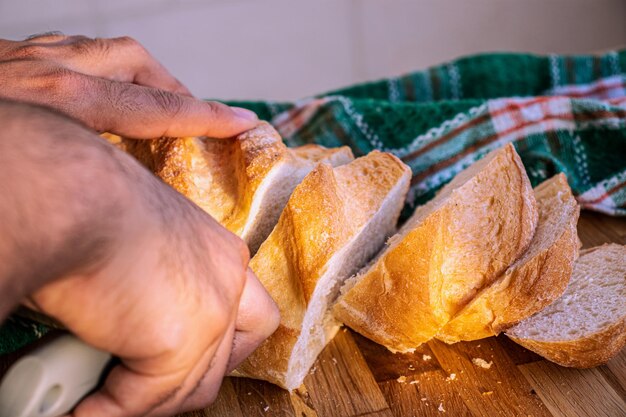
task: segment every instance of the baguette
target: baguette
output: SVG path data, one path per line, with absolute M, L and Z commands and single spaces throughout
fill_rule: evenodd
M 535 188 L 535 195 L 538 203 L 539 219 L 537 228 L 528 250 L 499 278 L 482 292 L 462 310 L 438 333 L 437 338 L 448 343 L 475 340 L 495 335 L 524 319 L 540 311 L 561 296 L 567 285 L 571 276 L 573 264 L 578 255 L 579 243 L 576 228 L 580 210 L 564 175 L 559 174 L 544 182 Z
M 542 311 L 506 331 L 506 335 L 517 343 L 562 366 L 585 368 L 597 366 L 606 362 L 618 353 L 626 344 L 626 245 L 607 244 L 602 246 L 583 251 L 574 266 L 572 278 L 562 297 Z
M 294 191 L 273 231 L 250 262 L 250 266 L 278 305 L 281 313 L 281 323 L 277 331 L 256 350 L 238 369 L 235 374 L 269 381 L 291 391 L 300 386 L 309 369 L 325 345 L 334 337 L 340 326 L 329 311 L 343 281 L 361 268 L 384 244 L 385 239 L 393 233 L 408 190 L 411 175 L 408 167 L 392 155 L 375 151 L 346 165 L 334 169 L 323 162 L 310 173 Z
M 336 318 L 360 333 L 393 351 L 411 351 L 419 345 L 433 338 L 447 322 L 482 290 L 487 287 L 527 249 L 536 228 L 538 214 L 534 194 L 522 163 L 513 146 L 509 144 L 494 151 L 461 173 L 432 200 L 418 209 L 397 234 L 389 240 L 388 246 L 373 263 L 347 282 L 333 310 Z
M 274 128 L 268 122 L 261 122 L 257 127 L 232 139 L 190 138 L 163 138 L 150 141 L 128 140 L 117 140 L 117 145 L 134 156 L 165 182 L 201 207 L 225 227 L 242 238 L 248 245 L 252 255 L 256 252 L 261 243 L 266 239 L 277 222 L 281 212 L 296 185 L 320 162 L 326 162 L 333 166 L 343 165 L 354 159 L 351 150 L 347 147 L 329 149 L 316 145 L 307 145 L 293 149 L 287 148 Z M 108 137 L 109 141 L 114 141 L 114 137 Z

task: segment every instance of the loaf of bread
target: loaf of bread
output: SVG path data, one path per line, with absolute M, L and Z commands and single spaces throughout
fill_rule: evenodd
M 334 168 L 323 162 L 310 172 L 292 194 L 275 228 L 250 262 L 250 266 L 278 305 L 281 315 L 281 323 L 277 331 L 256 350 L 238 369 L 235 374 L 269 381 L 290 390 L 300 386 L 309 369 L 325 345 L 334 337 L 340 326 L 328 309 L 336 298 L 343 281 L 358 271 L 381 249 L 386 238 L 393 233 L 408 190 L 411 175 L 408 167 L 392 155 L 375 151 L 346 165 Z
M 620 351 L 626 344 L 626 245 L 608 244 L 581 252 L 581 256 L 575 263 L 571 280 L 562 297 L 545 309 L 508 330 L 505 334 L 516 342 L 550 360 L 563 366 L 584 368 L 596 366 L 606 362 Z
M 227 228 L 242 237 L 255 255 L 249 264 L 278 305 L 281 313 L 281 326 L 233 374 L 266 380 L 290 390 L 298 388 L 320 352 L 344 323 L 393 351 L 409 351 L 434 337 L 449 343 L 483 338 L 505 331 L 511 339 L 561 365 L 582 367 L 599 365 L 617 353 L 626 343 L 626 246 L 608 245 L 587 251 L 575 262 L 580 244 L 575 230 L 580 210 L 562 173 L 532 189 L 521 161 L 512 144 L 497 149 L 455 177 L 433 200 L 418 209 L 395 236 L 383 243 L 393 232 L 409 186 L 411 171 L 392 155 L 375 151 L 355 161 L 349 148 L 328 149 L 314 145 L 288 149 L 272 126 L 264 122 L 233 139 L 187 138 L 165 138 L 148 141 L 127 140 L 110 135 L 106 139 L 135 156 L 164 181 L 196 203 Z
M 393 351 L 409 351 L 434 337 L 448 321 L 483 290 L 488 287 L 514 262 L 526 251 L 535 232 L 538 216 L 534 194 L 522 163 L 513 146 L 509 144 L 491 153 L 455 177 L 433 200 L 418 209 L 397 234 L 390 239 L 387 247 L 372 264 L 347 282 L 333 310 L 336 318 L 360 333 Z
M 535 191 L 539 212 L 539 219 L 537 228 L 528 250 L 501 276 L 477 295 L 476 297 L 439 331 L 437 338 L 449 343 L 465 340 L 475 340 L 495 335 L 539 311 L 556 300 L 565 290 L 570 278 L 574 261 L 578 256 L 579 242 L 576 228 L 580 210 L 564 175 L 560 174 L 535 187 Z
M 349 147 L 329 149 L 316 145 L 307 145 L 296 148 L 287 148 L 274 128 L 266 122 L 261 122 L 257 127 L 232 139 L 190 138 L 164 138 L 147 141 L 120 139 L 109 136 L 109 141 L 118 141 L 117 145 L 134 156 L 165 182 L 187 197 L 211 215 L 222 225 L 242 238 L 248 245 L 253 255 L 267 237 L 277 222 L 281 212 L 296 185 L 320 162 L 326 162 L 333 166 L 343 165 L 354 159 Z

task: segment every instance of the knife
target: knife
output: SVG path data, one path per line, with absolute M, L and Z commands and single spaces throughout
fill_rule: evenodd
M 88 394 L 96 388 L 112 362 L 111 355 L 88 345 L 68 333 L 26 355 L 12 365 L 0 384 L 0 417 L 57 417 L 69 412 Z

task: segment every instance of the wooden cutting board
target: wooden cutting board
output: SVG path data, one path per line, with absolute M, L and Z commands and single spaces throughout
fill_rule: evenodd
M 450 345 L 437 341 L 430 342 L 411 354 L 394 354 L 354 332 L 343 329 L 325 349 L 307 377 L 302 388 L 291 394 L 269 383 L 242 378 L 226 378 L 216 403 L 206 410 L 184 414 L 184 417 L 250 417 L 254 416 L 335 417 L 488 416 L 544 416 L 583 417 L 593 416 L 626 417 L 626 349 L 604 366 L 582 370 L 560 367 L 517 345 L 504 336 Z M 595 213 L 583 212 L 579 224 L 579 235 L 585 248 L 609 242 L 626 243 L 626 219 L 617 219 Z M 476 365 L 474 359 L 482 359 L 491 366 L 487 368 Z

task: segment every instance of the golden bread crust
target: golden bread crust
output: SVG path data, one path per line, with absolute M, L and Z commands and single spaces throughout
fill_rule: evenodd
M 560 174 L 539 185 L 535 190 L 535 194 L 539 209 L 539 224 L 533 240 L 527 252 L 490 286 L 481 292 L 438 333 L 437 338 L 448 343 L 453 343 L 463 340 L 475 340 L 495 335 L 541 310 L 559 297 L 565 290 L 570 278 L 574 262 L 578 255 L 579 244 L 576 227 L 580 210 L 564 175 Z
M 334 165 L 339 165 L 353 159 L 352 153 L 348 147 L 329 149 L 316 145 L 308 145 L 294 149 L 287 148 L 274 128 L 268 122 L 261 122 L 255 128 L 229 139 L 195 138 L 162 138 L 149 141 L 122 139 L 113 135 L 106 135 L 107 140 L 134 156 L 150 170 L 168 184 L 202 208 L 229 230 L 245 239 L 244 231 L 254 215 L 251 211 L 253 201 L 258 195 L 264 181 L 276 169 L 285 164 L 297 169 L 306 165 L 311 170 L 318 161 L 327 161 Z
M 537 207 L 531 186 L 520 159 L 511 144 L 491 153 L 455 178 L 435 199 L 418 209 L 399 234 L 390 239 L 390 246 L 369 270 L 365 271 L 354 286 L 341 298 L 334 308 L 335 317 L 357 331 L 394 351 L 408 351 L 429 340 L 482 289 L 488 286 L 528 248 L 537 224 Z
M 309 173 L 292 194 L 275 228 L 250 262 L 250 266 L 278 305 L 281 315 L 280 331 L 263 343 L 244 363 L 238 370 L 239 374 L 271 381 L 286 388 L 286 367 L 301 330 L 304 315 L 320 278 L 327 270 L 330 259 L 358 234 L 379 209 L 386 197 L 402 178 L 406 181 L 405 195 L 408 190 L 410 172 L 409 168 L 392 155 L 375 151 L 342 167 L 333 168 L 325 163 L 321 163 Z

